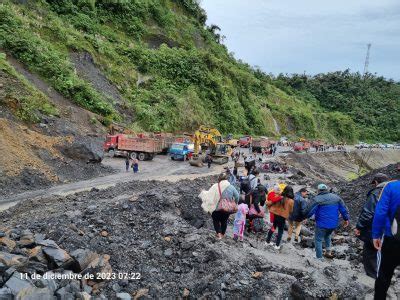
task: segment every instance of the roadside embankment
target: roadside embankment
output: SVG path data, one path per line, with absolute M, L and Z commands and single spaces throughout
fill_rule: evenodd
M 384 167 L 388 165 L 400 162 L 400 150 L 392 149 L 379 150 L 375 149 L 371 150 L 354 150 L 346 152 L 332 152 L 310 153 L 309 154 L 303 153 L 298 154 L 294 153 L 290 154 L 282 159 L 288 164 L 288 165 L 297 169 L 306 174 L 306 176 L 318 181 L 329 182 L 335 183 L 336 182 L 352 180 L 367 173 L 372 170 Z

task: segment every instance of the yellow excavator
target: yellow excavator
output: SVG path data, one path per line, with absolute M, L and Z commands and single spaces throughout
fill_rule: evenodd
M 194 151 L 192 159 L 188 162 L 193 166 L 201 167 L 205 161 L 206 154 L 208 154 L 212 157 L 213 163 L 220 164 L 224 164 L 228 162 L 232 150 L 229 144 L 223 141 L 222 136 L 217 129 L 204 126 L 200 126 L 200 128 L 195 132 L 193 136 L 194 146 Z

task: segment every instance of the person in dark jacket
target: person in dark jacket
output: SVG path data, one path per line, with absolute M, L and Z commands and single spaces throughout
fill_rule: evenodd
M 129 170 L 130 163 L 129 156 L 126 156 L 125 160 L 126 172 L 130 171 Z
M 295 242 L 299 242 L 299 238 L 301 230 L 303 219 L 304 221 L 304 215 L 307 209 L 307 201 L 306 199 L 308 195 L 308 192 L 306 188 L 302 188 L 295 194 L 294 201 L 294 206 L 292 214 L 289 217 L 289 225 L 287 241 L 290 243 L 293 231 L 294 229 L 295 233 Z
M 361 212 L 359 216 L 355 231 L 357 237 L 364 242 L 363 251 L 363 263 L 366 274 L 372 278 L 376 278 L 377 274 L 377 251 L 374 246 L 372 240 L 372 224 L 375 212 L 375 209 L 381 192 L 385 184 L 385 182 L 389 180 L 388 176 L 382 173 L 377 173 L 374 177 L 371 183 L 375 186 L 367 193 L 367 199 Z
M 375 248 L 379 251 L 378 262 L 378 275 L 375 284 L 375 292 L 374 299 L 386 299 L 387 292 L 390 286 L 395 269 L 400 265 L 400 184 L 400 180 L 387 183 L 384 187 L 376 207 L 375 212 L 372 229 L 372 235 Z
M 324 184 L 318 184 L 318 195 L 313 198 L 307 209 L 306 215 L 308 219 L 315 214 L 316 227 L 315 228 L 315 243 L 316 257 L 321 260 L 323 254 L 322 247 L 322 242 L 325 241 L 326 252 L 325 253 L 325 257 L 329 258 L 333 258 L 331 250 L 331 236 L 333 232 L 339 225 L 339 212 L 345 221 L 345 227 L 349 226 L 349 213 L 342 199 L 336 194 L 329 192 L 328 187 Z

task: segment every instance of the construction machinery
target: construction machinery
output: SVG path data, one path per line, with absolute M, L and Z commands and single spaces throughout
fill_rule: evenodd
M 225 139 L 225 142 L 231 146 L 231 148 L 235 148 L 238 147 L 239 143 L 239 140 L 238 139 L 234 139 L 232 134 L 228 134 Z
M 200 128 L 195 132 L 193 137 L 194 145 L 194 150 L 192 159 L 189 161 L 190 165 L 195 166 L 201 167 L 205 161 L 207 155 L 211 156 L 213 163 L 220 164 L 224 164 L 228 162 L 232 150 L 230 145 L 222 140 L 222 136 L 217 129 L 204 126 L 200 126 Z

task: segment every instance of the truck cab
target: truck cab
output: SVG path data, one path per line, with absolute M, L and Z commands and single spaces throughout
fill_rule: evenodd
M 250 136 L 244 136 L 239 139 L 239 146 L 242 147 L 246 148 L 250 147 L 250 146 L 252 142 L 252 137 Z
M 103 148 L 104 152 L 113 152 L 118 148 L 118 139 L 120 135 L 107 135 L 106 138 L 105 143 L 104 141 Z M 111 153 L 113 154 L 115 153 Z
M 184 143 L 175 143 L 173 144 L 172 144 L 169 150 L 169 154 L 171 158 L 171 160 L 187 160 L 189 155 L 189 153 L 193 153 L 194 151 L 194 144 Z

